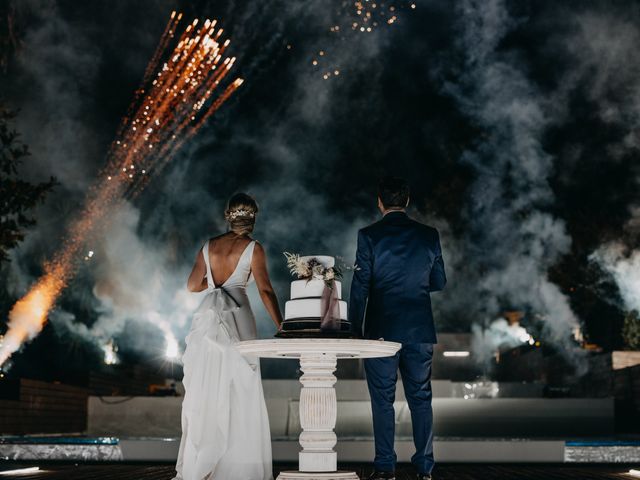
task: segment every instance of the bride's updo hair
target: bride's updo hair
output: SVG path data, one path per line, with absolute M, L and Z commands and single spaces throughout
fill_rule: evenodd
M 258 206 L 256 202 L 250 195 L 243 193 L 237 193 L 230 198 L 225 214 L 225 218 L 229 224 L 231 231 L 240 235 L 248 235 L 253 231 L 255 223 L 255 219 L 258 212 Z

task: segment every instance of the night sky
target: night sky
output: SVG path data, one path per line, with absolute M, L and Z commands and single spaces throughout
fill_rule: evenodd
M 360 12 L 352 1 L 65 1 L 5 0 L 2 7 L 2 35 L 10 37 L 6 68 L 0 75 L 0 97 L 19 113 L 15 125 L 33 154 L 20 173 L 35 182 L 55 175 L 60 184 L 36 213 L 37 224 L 2 269 L 2 316 L 41 274 L 42 262 L 54 252 L 96 175 L 172 10 L 184 11 L 185 18 L 219 18 L 231 43 L 230 53 L 239 57 L 232 73 L 245 79 L 243 86 L 135 201 L 115 210 L 103 231 L 86 245 L 97 254 L 80 268 L 40 336 L 13 359 L 17 374 L 87 368 L 102 361 L 100 346 L 114 338 L 124 363 L 161 352 L 164 340 L 153 319 L 168 320 L 181 342 L 199 298 L 185 292 L 184 284 L 196 252 L 205 239 L 225 231 L 222 214 L 227 197 L 239 190 L 255 195 L 261 208 L 255 235 L 267 248 L 272 276 L 282 304 L 288 297 L 289 280 L 281 251 L 337 255 L 353 262 L 357 229 L 377 219 L 375 191 L 378 176 L 390 173 L 408 178 L 412 189 L 411 216 L 439 228 L 450 282 L 445 292 L 433 296 L 439 330 L 469 332 L 473 325 L 485 325 L 507 307 L 525 309 L 525 325 L 540 339 L 566 351 L 575 326 L 581 326 L 585 339 L 607 349 L 622 348 L 621 327 L 625 313 L 640 306 L 640 210 L 638 149 L 640 144 L 640 6 L 630 1 L 405 1 L 363 2 Z M 262 337 L 275 332 L 261 305 L 254 303 Z

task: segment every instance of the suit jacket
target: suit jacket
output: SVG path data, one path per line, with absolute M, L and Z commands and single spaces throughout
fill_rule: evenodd
M 404 343 L 437 343 L 431 305 L 430 292 L 441 290 L 447 284 L 438 231 L 411 219 L 403 212 L 390 212 L 379 221 L 359 231 L 355 270 L 351 288 L 349 314 L 355 333 L 371 339 L 382 339 Z M 362 326 L 364 320 L 364 332 Z

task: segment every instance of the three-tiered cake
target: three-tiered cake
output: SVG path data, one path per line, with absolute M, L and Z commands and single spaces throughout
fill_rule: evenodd
M 351 336 L 351 325 L 347 318 L 347 303 L 342 298 L 342 283 L 334 278 L 336 270 L 334 257 L 328 256 L 307 256 L 295 258 L 299 265 L 308 266 L 308 278 L 300 278 L 302 274 L 298 272 L 299 279 L 291 282 L 291 300 L 286 302 L 284 320 L 278 336 L 283 337 L 320 337 Z M 337 317 L 327 321 L 327 309 L 332 309 L 331 316 Z

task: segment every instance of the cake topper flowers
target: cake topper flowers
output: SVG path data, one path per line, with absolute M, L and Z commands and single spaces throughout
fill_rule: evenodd
M 287 265 L 292 275 L 297 276 L 298 279 L 305 279 L 308 281 L 313 279 L 325 281 L 326 287 L 333 288 L 335 280 L 339 280 L 343 278 L 343 270 L 358 270 L 357 266 L 348 266 L 341 261 L 341 265 L 335 265 L 331 267 L 327 267 L 321 263 L 316 257 L 307 258 L 301 257 L 298 253 L 282 252 L 287 260 Z

